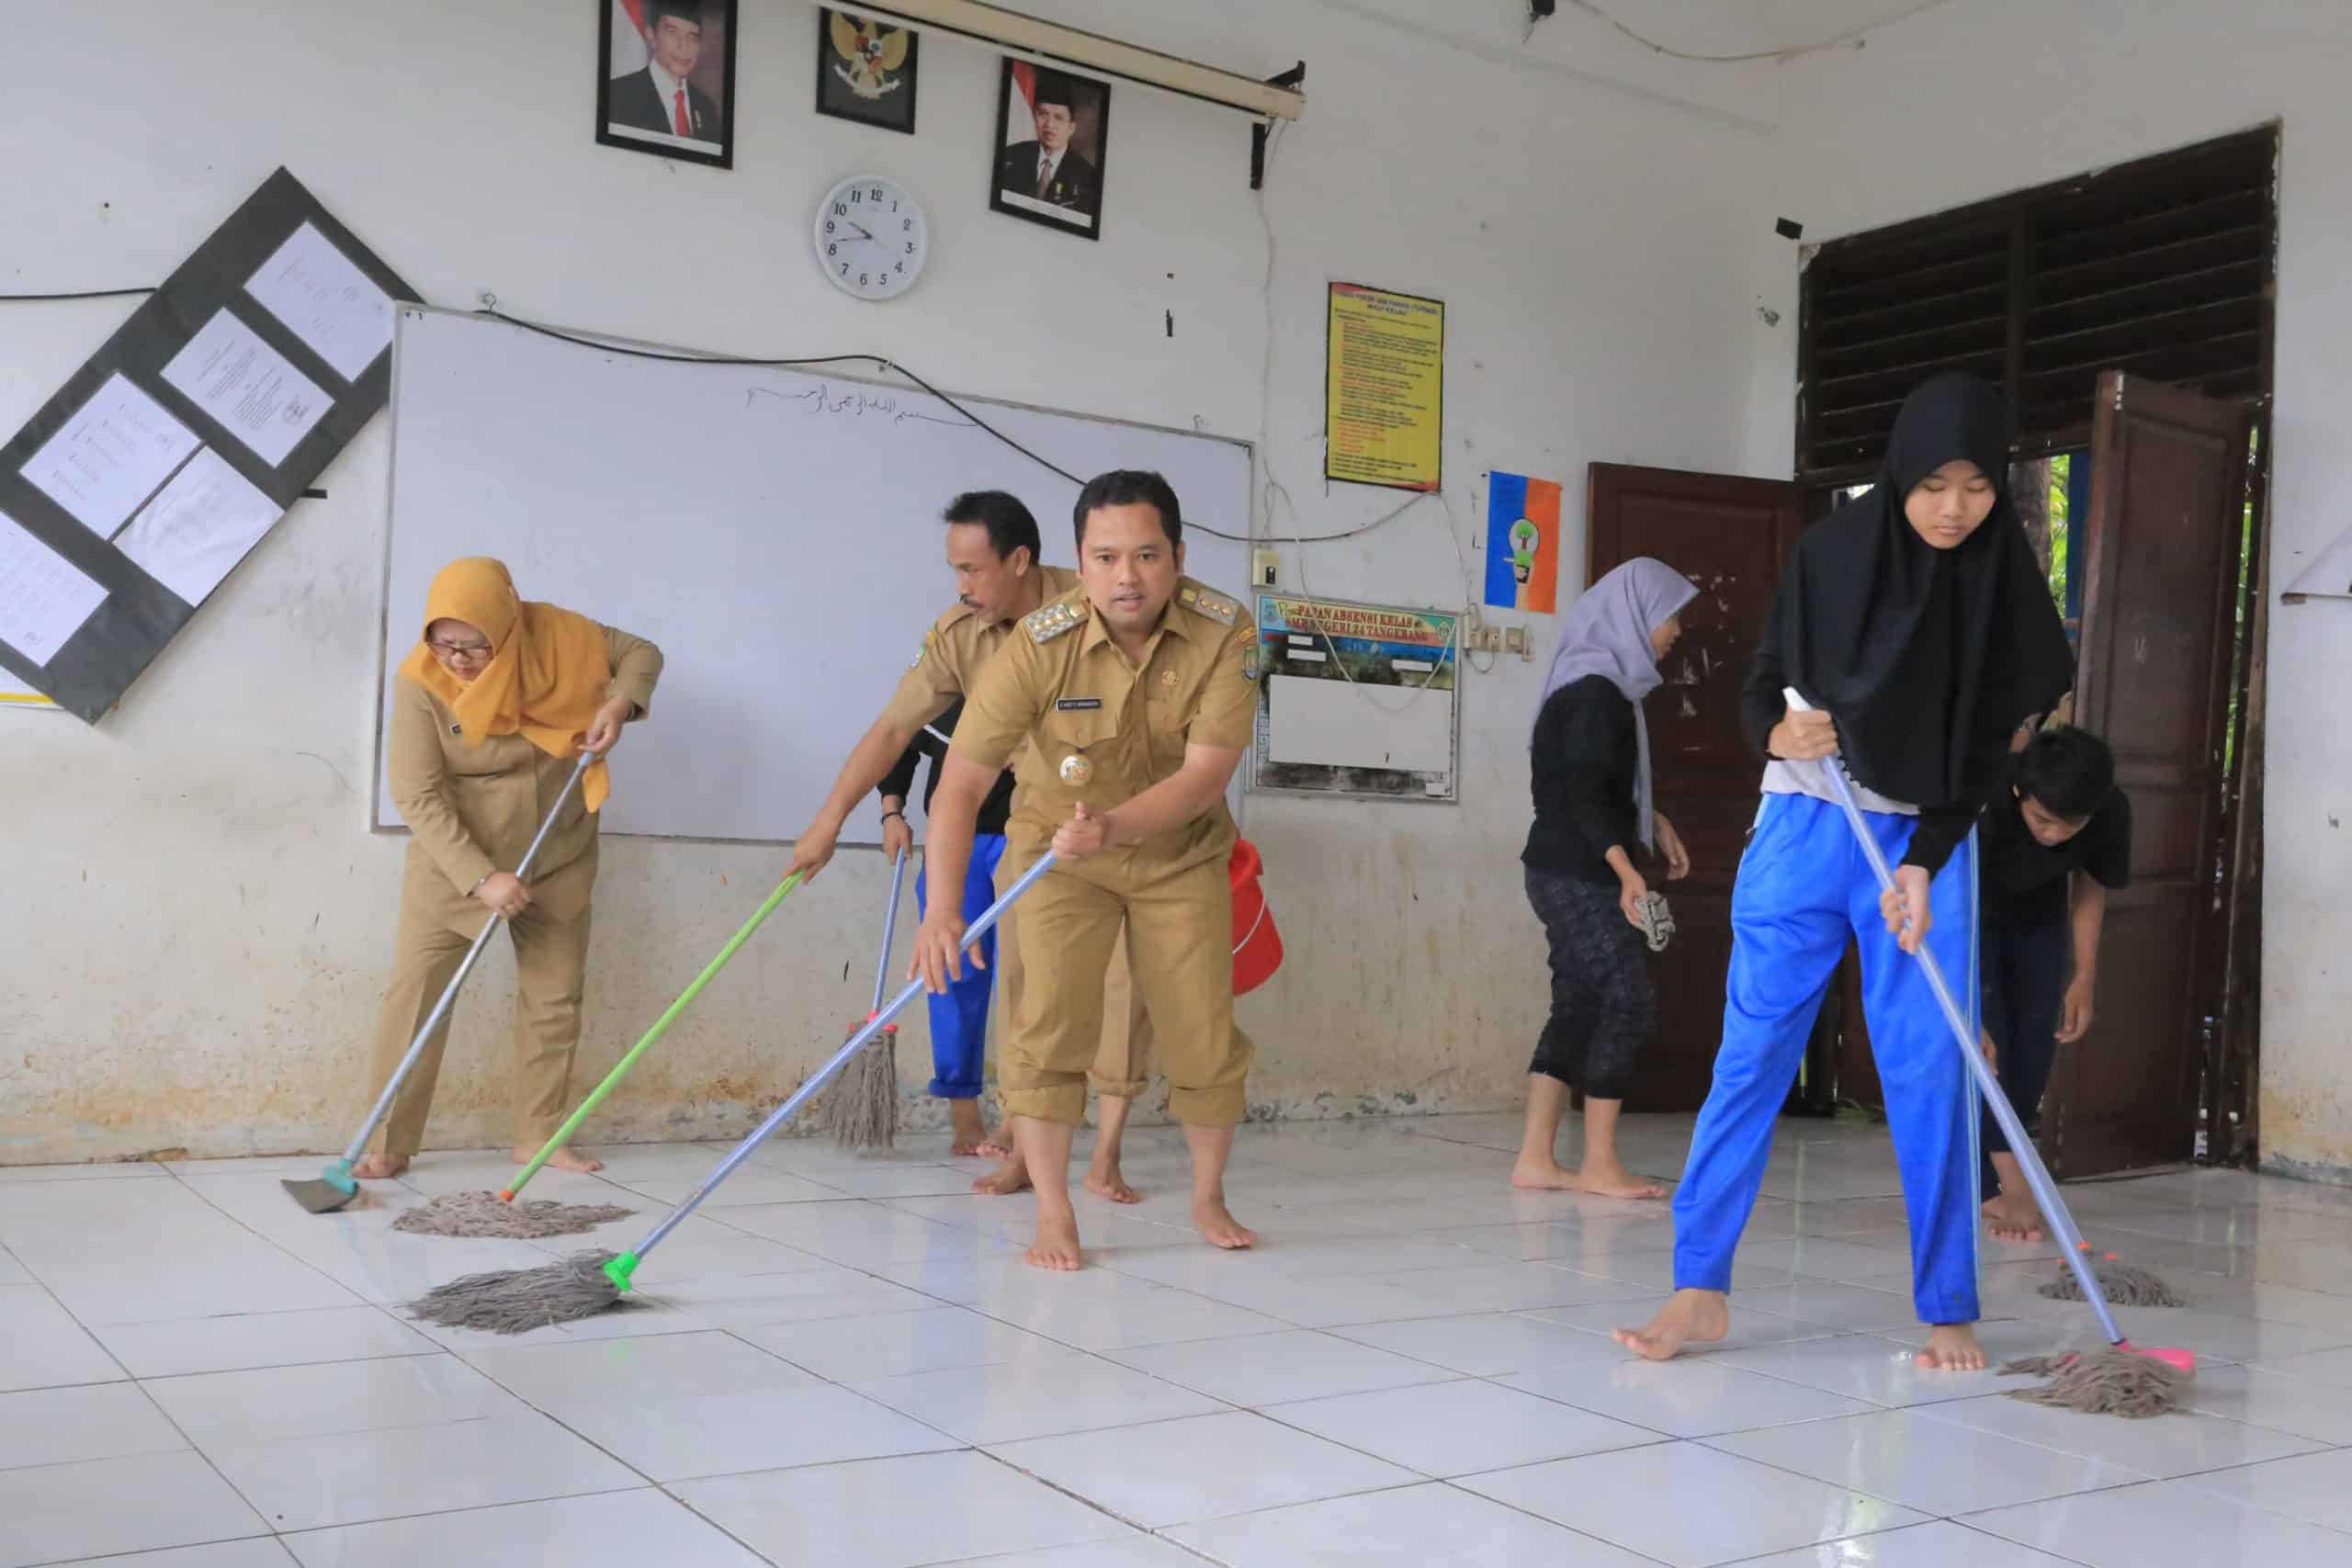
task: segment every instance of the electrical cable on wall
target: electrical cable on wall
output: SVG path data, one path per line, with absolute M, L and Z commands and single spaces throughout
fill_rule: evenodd
M 1627 25 L 1594 0 L 1566 0 L 1572 6 L 1603 22 L 1626 38 L 1661 56 L 1693 63 L 1740 63 L 1762 62 L 1784 62 L 1852 42 L 1871 31 L 1914 17 L 1945 4 L 1948 0 L 1924 0 L 1902 10 L 1854 27 L 1817 41 L 1774 50 L 1725 54 L 1708 54 L 1687 51 L 1660 43 Z
M 155 286 L 139 287 L 81 291 L 42 293 L 0 294 L 0 303 L 51 302 L 133 297 L 150 295 L 158 291 Z
M 1281 534 L 1275 525 L 1277 502 L 1295 518 L 1299 512 L 1290 491 L 1275 472 L 1272 448 L 1272 416 L 1275 355 L 1274 287 L 1278 265 L 1278 244 L 1267 196 L 1277 152 L 1288 125 L 1277 129 L 1265 150 L 1263 178 L 1254 195 L 1265 238 L 1266 260 L 1261 293 L 1262 335 L 1260 434 L 1255 452 L 1266 476 L 1261 492 L 1268 540 L 1303 546 L 1359 536 L 1392 523 L 1425 501 L 1435 500 L 1446 509 L 1445 535 L 1456 556 L 1468 606 L 1471 596 L 1471 578 L 1450 503 L 1442 491 L 1420 491 L 1368 523 L 1351 528 L 1317 535 Z M 1448 650 L 1461 661 L 1470 651 L 1460 643 L 1461 627 L 1471 613 L 1466 609 L 1455 614 L 1446 647 L 1421 682 L 1407 685 L 1404 704 L 1391 706 L 1353 678 L 1327 628 L 1313 629 L 1334 667 L 1355 693 L 1374 708 L 1388 714 L 1403 713 L 1430 687 Z M 1301 594 L 1312 598 L 1303 548 L 1297 561 Z M 1482 667 L 1470 660 L 1472 670 L 1490 673 L 1493 662 Z

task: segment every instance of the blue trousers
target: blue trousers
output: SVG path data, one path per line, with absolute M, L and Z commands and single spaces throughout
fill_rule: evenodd
M 1884 1093 L 1909 1218 L 1916 1309 L 1926 1324 L 1967 1323 L 1977 1319 L 1976 1104 L 1969 1075 L 1919 966 L 1884 929 L 1877 884 L 1839 807 L 1804 795 L 1770 795 L 1766 798 L 1738 872 L 1731 909 L 1734 935 L 1721 1047 L 1676 1201 L 1676 1287 L 1729 1291 L 1735 1249 L 1758 1196 L 1777 1116 L 1794 1078 L 1813 1021 L 1850 932 L 1860 947 L 1869 1033 Z M 1930 945 L 1956 997 L 1973 1012 L 1974 842 L 1972 838 L 1932 881 Z M 1906 816 L 1864 813 L 1889 863 L 1899 862 L 1917 823 Z
M 984 933 L 978 945 L 989 965 L 986 969 L 967 962 L 946 993 L 927 996 L 935 1076 L 927 1091 L 933 1097 L 953 1100 L 977 1099 L 982 1090 L 985 1044 L 996 956 L 995 931 Z M 983 914 L 995 899 L 994 878 L 1007 841 L 1001 834 L 975 834 L 963 890 L 960 914 L 967 925 Z M 927 908 L 927 870 L 918 874 L 916 887 L 919 912 Z

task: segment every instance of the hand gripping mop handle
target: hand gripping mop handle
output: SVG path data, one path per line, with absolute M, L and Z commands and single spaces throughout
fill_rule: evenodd
M 659 1019 L 499 1195 L 511 1203 L 559 1148 L 564 1146 L 647 1050 L 661 1038 L 708 984 L 805 878 L 797 871 L 786 878 Z
M 451 980 L 399 1064 L 341 1160 L 340 1168 L 347 1176 L 349 1167 L 359 1159 L 368 1140 L 388 1112 L 399 1089 L 419 1058 L 428 1039 L 447 1015 L 463 983 L 504 917 L 494 914 L 474 941 Z M 598 759 L 596 753 L 582 751 L 567 784 L 513 874 L 518 879 L 525 878 L 557 819 L 587 771 Z M 337 1168 L 329 1168 L 330 1180 Z
M 888 966 L 895 936 L 895 926 L 900 904 L 907 862 L 907 852 L 901 851 L 895 855 L 889 901 L 874 988 L 873 1000 L 869 1012 L 869 1021 L 878 1015 L 884 1000 Z
M 886 1024 L 926 988 L 921 978 L 911 981 L 885 1005 L 780 1106 L 753 1129 L 634 1250 L 615 1257 L 603 1267 L 607 1279 L 623 1293 L 632 1289 L 632 1276 L 645 1256 L 705 1201 L 752 1152 L 789 1120 L 882 1031 Z M 967 929 L 962 944 L 966 953 L 1055 863 L 1057 855 L 1049 851 Z
M 1985 1061 L 1931 951 L 1923 942 L 1916 956 L 1979 1090 L 1999 1123 L 2036 1199 L 2065 1250 L 2065 1258 L 2110 1344 L 2126 1343 L 2088 1260 L 2087 1250 L 2033 1143 Z M 1895 882 L 1878 842 L 1869 829 L 1842 767 L 1826 757 L 1816 764 L 1847 817 L 1858 842 L 1883 891 L 1894 889 Z M 1783 689 L 1791 711 L 1813 711 L 1813 706 L 1793 687 Z

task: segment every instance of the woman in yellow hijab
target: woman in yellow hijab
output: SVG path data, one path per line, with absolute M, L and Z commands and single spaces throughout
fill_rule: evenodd
M 490 915 L 505 916 L 516 954 L 518 988 L 514 1055 L 514 1158 L 526 1161 L 553 1134 L 563 1111 L 579 1029 L 597 854 L 597 814 L 610 789 L 604 762 L 594 766 L 554 822 L 526 884 L 511 874 L 567 783 L 582 749 L 608 755 L 627 722 L 646 716 L 663 660 L 655 645 L 553 605 L 521 601 L 505 566 L 473 557 L 445 567 L 429 590 L 420 642 L 398 671 L 389 729 L 389 774 L 393 800 L 412 832 L 393 967 L 376 1043 L 374 1083 L 387 1080 Z M 446 1020 L 403 1086 L 356 1177 L 379 1179 L 400 1174 L 420 1148 L 447 1030 Z M 549 1162 L 560 1169 L 594 1170 L 600 1163 L 566 1147 Z

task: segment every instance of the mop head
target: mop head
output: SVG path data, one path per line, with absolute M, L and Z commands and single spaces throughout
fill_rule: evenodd
M 2140 1419 L 2165 1414 L 2178 1407 L 2193 1374 L 2144 1351 L 2113 1347 L 2097 1350 L 2021 1359 L 2001 1365 L 2001 1374 L 2047 1376 L 2051 1381 L 2038 1387 L 2010 1391 L 2010 1397 L 2063 1409 Z
M 826 1131 L 840 1147 L 861 1152 L 887 1150 L 894 1146 L 899 1111 L 899 1085 L 895 1054 L 896 1027 L 888 1026 L 845 1068 L 826 1095 L 821 1119 Z
M 491 1190 L 443 1194 L 427 1203 L 406 1210 L 392 1222 L 392 1228 L 405 1233 L 430 1235 L 519 1239 L 530 1240 L 588 1233 L 605 1224 L 629 1216 L 636 1211 L 612 1205 L 576 1205 L 537 1201 L 508 1202 Z
M 2109 1303 L 2116 1306 L 2149 1306 L 2177 1308 L 2187 1304 L 2161 1278 L 2141 1269 L 2118 1262 L 2111 1257 L 2091 1262 L 2092 1270 Z M 2039 1287 L 2038 1294 L 2052 1300 L 2081 1301 L 2086 1299 L 2080 1285 L 2070 1269 L 2062 1268 L 2058 1278 Z
M 465 1276 L 434 1289 L 409 1305 L 412 1316 L 447 1327 L 477 1329 L 509 1335 L 585 1318 L 623 1305 L 620 1292 L 603 1269 L 616 1255 L 608 1251 L 581 1252 L 560 1262 L 534 1269 L 492 1271 Z

